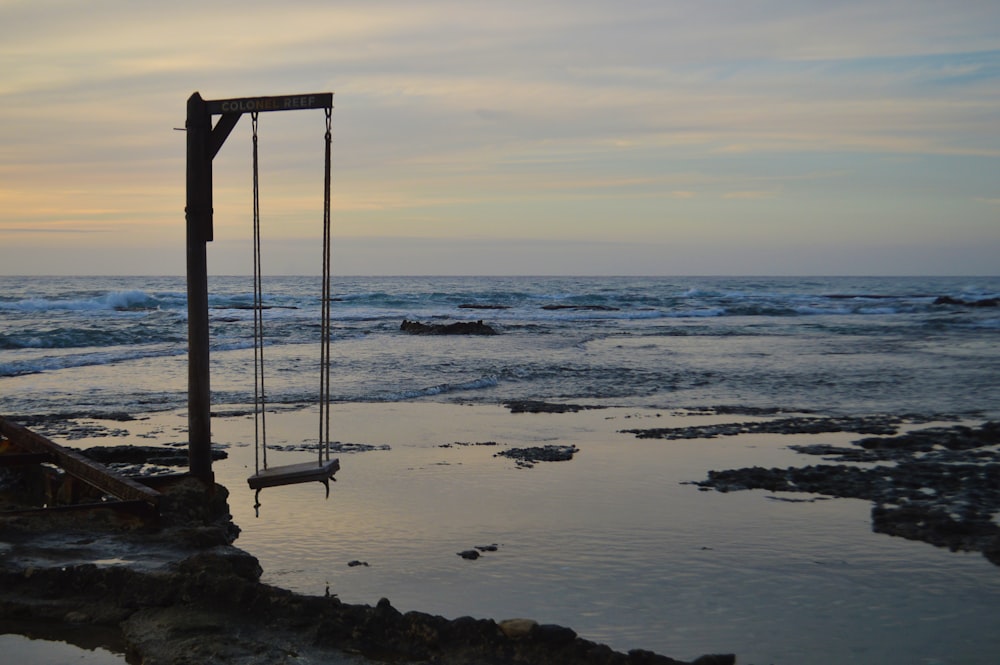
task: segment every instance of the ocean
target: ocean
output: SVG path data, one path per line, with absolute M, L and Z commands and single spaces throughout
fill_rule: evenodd
M 337 402 L 457 401 L 492 404 L 512 399 L 578 401 L 593 405 L 666 407 L 732 405 L 837 413 L 996 413 L 1000 399 L 1000 308 L 939 303 L 981 303 L 1000 297 L 1000 278 L 726 278 L 340 277 L 333 284 L 332 399 Z M 186 405 L 186 290 L 182 277 L 0 277 L 0 379 L 7 414 L 50 414 L 66 411 L 147 413 Z M 267 399 L 274 404 L 309 404 L 318 395 L 319 278 L 277 277 L 264 281 Z M 252 279 L 247 277 L 214 277 L 209 281 L 213 402 L 220 404 L 252 404 Z M 502 334 L 494 336 L 434 338 L 400 333 L 403 319 L 429 323 L 482 320 Z
M 262 560 L 265 581 L 308 594 L 336 593 L 343 601 L 373 604 L 384 595 L 399 609 L 501 619 L 522 616 L 564 625 L 618 650 L 643 648 L 686 660 L 709 652 L 735 652 L 741 664 L 907 663 L 989 665 L 1000 651 L 1000 576 L 996 567 L 977 552 L 958 552 L 872 532 L 870 502 L 768 491 L 704 492 L 692 485 L 713 469 L 801 466 L 820 462 L 789 449 L 792 443 L 850 444 L 858 433 L 752 434 L 671 441 L 636 438 L 631 429 L 763 420 L 793 413 L 825 417 L 887 415 L 914 419 L 910 429 L 936 424 L 976 424 L 1000 418 L 1000 277 L 779 277 L 334 277 L 332 302 L 331 385 L 335 439 L 356 444 L 358 452 L 345 452 L 328 500 L 318 485 L 264 490 L 259 517 L 244 479 L 255 470 L 252 278 L 212 277 L 209 281 L 214 442 L 230 456 L 214 465 L 242 533 L 236 543 Z M 186 441 L 187 317 L 183 277 L 0 277 L 0 393 L 3 415 L 31 419 L 41 430 L 69 420 L 68 445 L 179 443 Z M 314 419 L 319 392 L 319 280 L 309 276 L 264 279 L 265 383 L 274 460 L 296 462 L 316 441 Z M 573 446 L 573 460 L 521 466 L 496 453 L 525 444 Z M 496 335 L 411 335 L 399 329 L 404 320 L 433 324 L 483 321 Z M 580 407 L 567 413 L 514 413 L 506 404 L 526 400 Z M 482 558 L 470 562 L 456 553 L 483 545 Z

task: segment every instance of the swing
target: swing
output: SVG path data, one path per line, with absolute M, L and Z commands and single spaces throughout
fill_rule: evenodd
M 252 162 L 253 166 L 254 340 L 255 360 L 255 473 L 247 479 L 250 488 L 255 490 L 255 509 L 260 510 L 259 494 L 263 488 L 317 481 L 323 483 L 329 498 L 329 482 L 340 468 L 338 459 L 330 457 L 330 290 L 331 126 L 332 108 L 326 107 L 326 114 L 322 269 L 320 377 L 318 461 L 279 466 L 268 466 L 266 436 L 263 343 L 263 312 L 260 249 L 260 223 L 258 157 L 258 112 L 252 112 L 253 140 Z

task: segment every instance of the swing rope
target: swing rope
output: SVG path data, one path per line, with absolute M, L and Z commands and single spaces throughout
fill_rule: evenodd
M 265 409 L 263 347 L 264 343 L 261 265 L 261 247 L 259 189 L 258 126 L 258 112 L 251 113 L 252 125 L 253 213 L 253 240 L 254 300 L 253 304 L 254 318 L 254 342 L 255 414 L 255 471 L 259 473 L 263 461 L 263 468 L 267 469 L 267 455 Z
M 322 308 L 320 379 L 320 426 L 318 452 L 320 466 L 324 460 L 324 449 L 326 462 L 330 460 L 330 382 L 331 360 L 330 356 L 331 316 L 330 266 L 331 262 L 331 181 L 332 109 L 328 106 L 325 110 L 326 128 L 324 137 L 325 141 L 323 233 L 322 282 Z

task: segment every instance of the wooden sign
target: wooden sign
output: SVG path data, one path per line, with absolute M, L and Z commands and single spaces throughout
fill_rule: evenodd
M 222 100 L 206 101 L 209 113 L 215 115 L 292 110 L 331 108 L 333 93 L 315 93 L 295 95 L 241 98 Z

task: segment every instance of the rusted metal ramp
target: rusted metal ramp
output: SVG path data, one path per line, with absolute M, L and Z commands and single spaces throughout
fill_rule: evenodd
M 71 477 L 114 499 L 91 503 L 60 505 L 58 509 L 122 508 L 130 511 L 153 515 L 158 514 L 161 496 L 159 492 L 119 473 L 72 450 L 65 448 L 43 436 L 0 416 L 0 438 L 4 439 L 3 452 L 0 456 L 0 467 L 8 467 L 47 463 L 58 467 Z M 46 507 L 37 510 L 50 510 L 55 509 Z

